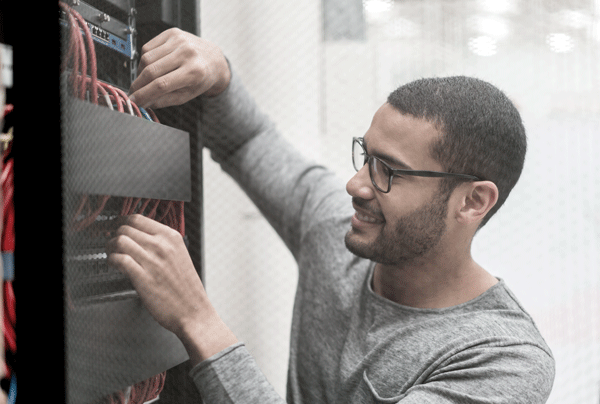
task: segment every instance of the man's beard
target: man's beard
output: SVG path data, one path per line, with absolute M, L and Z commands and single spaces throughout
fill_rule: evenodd
M 449 198 L 448 194 L 438 192 L 428 204 L 400 218 L 393 223 L 385 222 L 375 240 L 371 242 L 365 242 L 359 241 L 354 229 L 350 229 L 345 238 L 345 243 L 348 250 L 360 257 L 369 259 L 378 263 L 388 265 L 401 265 L 425 255 L 438 244 L 446 229 L 447 203 Z M 354 197 L 354 202 L 358 205 L 367 208 L 368 202 Z

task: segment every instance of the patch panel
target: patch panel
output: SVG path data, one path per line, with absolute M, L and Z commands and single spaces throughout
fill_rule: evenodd
M 133 46 L 133 35 L 135 31 L 131 26 L 124 22 L 118 21 L 106 14 L 83 2 L 79 3 L 72 8 L 81 14 L 88 26 L 96 43 L 110 48 L 126 56 L 131 59 L 135 57 L 135 50 Z M 68 19 L 64 10 L 59 10 L 59 21 L 64 27 L 68 27 Z
M 95 25 L 88 22 L 88 26 L 91 32 L 94 39 L 97 43 L 101 44 L 121 53 L 127 57 L 132 58 L 133 56 L 133 51 L 131 43 L 131 35 L 129 35 L 124 39 L 113 34 Z
M 69 290 L 70 294 L 71 302 L 79 306 L 107 299 L 114 300 L 125 296 L 129 297 L 137 295 L 136 294 L 129 280 L 119 272 L 108 266 L 105 252 L 101 251 L 90 251 L 89 254 L 80 253 L 67 258 L 67 265 L 69 266 L 70 274 Z
M 78 13 L 84 20 L 95 46 L 98 62 L 98 78 L 126 90 L 136 77 L 137 61 L 135 20 L 133 10 L 126 18 L 127 22 L 115 17 L 92 6 L 85 2 L 77 0 L 69 7 Z M 59 8 L 59 22 L 67 38 L 70 25 L 69 17 L 63 8 Z M 85 38 L 86 32 L 80 27 L 81 34 Z

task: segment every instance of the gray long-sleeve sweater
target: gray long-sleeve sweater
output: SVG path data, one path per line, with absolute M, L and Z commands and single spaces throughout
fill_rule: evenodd
M 282 238 L 298 262 L 299 276 L 293 315 L 286 401 L 278 396 L 259 369 L 243 343 L 230 347 L 196 366 L 190 374 L 207 404 L 226 403 L 345 403 L 512 403 L 534 404 L 545 402 L 550 394 L 554 376 L 554 361 L 550 350 L 532 320 L 502 280 L 480 296 L 464 304 L 442 309 L 419 309 L 400 305 L 375 294 L 370 286 L 374 263 L 354 256 L 345 248 L 344 240 L 353 210 L 343 183 L 331 171 L 302 157 L 281 137 L 272 123 L 258 109 L 234 74 L 228 89 L 219 96 L 204 100 L 204 125 L 205 145 L 211 149 L 213 158 L 240 184 Z

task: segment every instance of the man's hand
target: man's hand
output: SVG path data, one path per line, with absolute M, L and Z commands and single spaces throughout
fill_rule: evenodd
M 231 76 L 228 63 L 220 49 L 212 43 L 194 35 L 178 29 L 174 28 L 163 32 L 148 42 L 142 47 L 137 79 L 133 82 L 129 91 L 131 100 L 141 107 L 147 107 L 160 108 L 182 104 L 202 94 L 213 96 L 219 94 L 228 86 Z
M 107 245 L 108 263 L 128 276 L 145 306 L 158 323 L 178 336 L 186 348 L 194 365 L 238 341 L 222 321 L 207 297 L 205 290 L 192 262 L 182 237 L 176 230 L 141 215 L 132 215 L 125 218 Z

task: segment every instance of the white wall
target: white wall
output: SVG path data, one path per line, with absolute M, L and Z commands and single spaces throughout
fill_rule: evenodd
M 204 0 L 201 4 L 201 23 L 203 36 L 221 45 L 246 85 L 288 138 L 304 153 L 324 160 L 346 178 L 352 174 L 349 151 L 351 138 L 365 133 L 375 110 L 398 84 L 427 75 L 472 74 L 498 85 L 515 101 L 521 111 L 529 134 L 529 149 L 524 174 L 504 207 L 477 236 L 473 246 L 475 258 L 495 275 L 503 277 L 535 319 L 557 358 L 557 377 L 550 403 L 597 404 L 600 400 L 600 241 L 600 113 L 600 1 L 556 1 L 551 4 L 513 0 L 400 2 L 364 0 L 370 11 L 379 5 L 383 13 L 368 12 L 368 41 L 322 42 L 321 1 Z M 296 276 L 295 262 L 271 229 L 238 188 L 206 156 L 205 177 L 206 284 L 209 295 L 226 322 L 247 345 L 276 389 L 284 396 L 290 319 Z
M 281 241 L 247 198 L 206 154 L 204 172 L 206 255 L 206 286 L 208 294 L 225 321 L 246 344 L 265 374 L 281 395 L 285 397 L 285 392 L 291 313 L 297 275 L 295 262 Z M 219 44 L 253 95 L 282 131 L 302 152 L 314 156 L 319 151 L 320 115 L 319 69 L 321 52 L 318 28 L 320 21 L 318 1 L 304 2 L 245 0 L 201 2 L 201 24 L 202 36 Z

